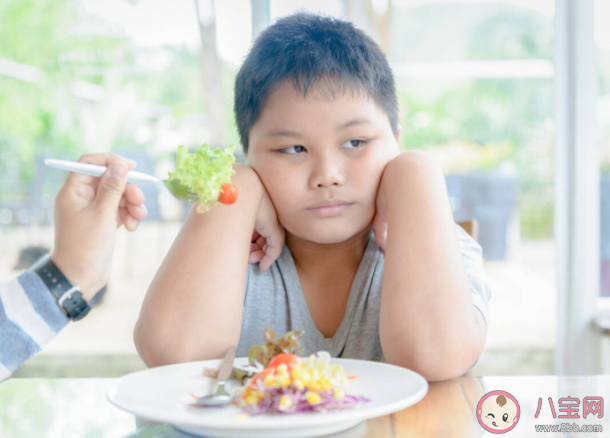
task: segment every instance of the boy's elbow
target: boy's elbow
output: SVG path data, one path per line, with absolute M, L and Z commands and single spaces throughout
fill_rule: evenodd
M 460 377 L 466 373 L 472 368 L 472 364 L 465 366 L 453 366 L 450 364 L 445 364 L 444 366 L 434 367 L 428 367 L 417 372 L 423 376 L 427 381 L 432 382 L 440 381 L 449 380 Z
M 136 324 L 133 335 L 136 349 L 139 355 L 147 367 L 155 367 L 174 364 L 223 358 L 230 345 L 238 345 L 234 342 L 225 340 L 215 334 L 213 342 L 210 338 L 202 342 L 203 337 L 190 338 L 186 336 L 177 336 L 165 330 L 158 331 L 139 320 Z
M 405 350 L 404 352 L 396 351 L 392 354 L 385 355 L 389 363 L 409 369 L 419 374 L 430 382 L 453 379 L 461 376 L 468 372 L 477 362 L 483 350 L 484 344 L 476 343 L 472 343 L 468 346 L 462 346 L 458 348 L 435 348 L 432 352 L 409 354 Z
M 149 368 L 178 363 L 188 362 L 189 358 L 181 350 L 179 342 L 169 342 L 164 338 L 163 334 L 157 333 L 139 320 L 134 328 L 133 337 L 135 347 L 140 357 L 145 364 Z
M 148 368 L 163 365 L 158 362 L 151 338 L 151 334 L 146 332 L 139 319 L 134 328 L 133 337 L 134 344 L 139 356 Z
M 453 379 L 462 376 L 471 369 L 476 360 L 470 362 L 466 365 L 449 360 L 445 360 L 428 363 L 411 361 L 411 360 L 397 360 L 387 361 L 389 363 L 409 369 L 419 374 L 429 382 L 441 381 Z

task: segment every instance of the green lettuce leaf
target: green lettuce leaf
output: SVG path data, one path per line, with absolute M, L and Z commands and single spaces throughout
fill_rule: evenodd
M 264 345 L 256 345 L 250 347 L 248 358 L 248 365 L 238 368 L 234 367 L 229 378 L 238 380 L 243 382 L 247 377 L 251 377 L 268 365 L 272 358 L 281 353 L 294 353 L 296 349 L 303 355 L 303 350 L 300 345 L 300 340 L 304 334 L 304 330 L 299 330 L 288 332 L 282 337 L 277 337 L 272 328 L 268 327 L 264 329 L 263 336 L 265 343 Z M 208 370 L 204 369 L 204 375 L 215 377 L 212 370 Z
M 265 343 L 264 345 L 251 346 L 249 352 L 248 358 L 251 365 L 257 362 L 266 367 L 273 357 L 281 353 L 293 353 L 296 349 L 303 355 L 303 351 L 300 345 L 299 339 L 305 334 L 303 330 L 290 331 L 282 337 L 276 338 L 276 334 L 271 328 L 267 327 L 264 331 L 263 336 Z
M 176 170 L 169 173 L 168 180 L 178 179 L 181 184 L 189 188 L 192 193 L 199 196 L 197 212 L 205 212 L 218 203 L 218 198 L 223 184 L 231 182 L 231 176 L 235 173 L 231 165 L 235 162 L 235 146 L 230 146 L 226 148 L 212 148 L 205 144 L 190 154 L 185 146 L 178 146 L 176 165 Z

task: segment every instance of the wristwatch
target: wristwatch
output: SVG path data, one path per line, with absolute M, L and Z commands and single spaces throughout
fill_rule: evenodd
M 47 254 L 35 262 L 29 269 L 40 277 L 51 293 L 57 300 L 59 306 L 65 310 L 68 317 L 74 321 L 77 321 L 85 317 L 90 312 L 90 307 L 83 297 L 79 286 L 73 286 L 69 281 L 54 263 Z

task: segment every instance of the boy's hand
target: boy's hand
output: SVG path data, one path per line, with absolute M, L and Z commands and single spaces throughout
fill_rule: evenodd
M 386 241 L 387 237 L 388 221 L 387 192 L 386 184 L 384 184 L 383 173 L 379 186 L 376 198 L 376 211 L 373 220 L 373 228 L 376 242 L 381 248 L 385 252 Z
M 248 262 L 253 264 L 260 262 L 260 269 L 265 272 L 279 257 L 283 249 L 285 241 L 285 232 L 277 218 L 277 213 L 267 191 L 263 185 L 263 194 L 255 221 L 255 228 L 252 237 L 249 257 Z

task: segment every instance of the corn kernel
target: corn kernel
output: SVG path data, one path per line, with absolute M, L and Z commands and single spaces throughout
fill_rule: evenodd
M 298 379 L 294 381 L 294 386 L 298 389 L 300 390 L 304 389 L 305 385 L 303 384 L 302 380 Z
M 285 409 L 290 408 L 293 404 L 292 400 L 287 396 L 285 395 L 280 398 L 279 403 L 278 405 L 279 409 Z
M 306 394 L 306 398 L 311 405 L 316 404 L 320 402 L 322 400 L 321 399 L 320 395 L 314 392 L 308 391 Z
M 301 370 L 299 368 L 295 367 L 291 370 L 290 374 L 293 380 L 295 380 L 299 378 L 301 374 Z
M 319 379 L 318 383 L 322 390 L 329 390 L 333 388 L 333 384 L 332 383 L 328 378 L 323 376 Z
M 323 389 L 321 387 L 318 382 L 319 381 L 314 381 L 307 385 L 310 390 L 310 391 L 319 392 Z
M 317 358 L 315 354 L 313 354 L 309 356 L 306 362 L 306 365 L 308 368 L 312 366 L 316 363 Z
M 291 381 L 290 377 L 289 377 L 286 375 L 278 375 L 277 377 L 276 375 L 276 380 L 277 384 L 283 387 L 286 387 L 290 385 Z
M 335 388 L 333 392 L 333 397 L 336 399 L 342 399 L 345 397 L 345 393 L 343 389 L 339 388 Z
M 253 405 L 257 403 L 258 401 L 258 397 L 251 395 L 249 397 L 248 395 L 245 399 L 246 404 L 251 405 Z
M 276 371 L 278 374 L 282 374 L 287 373 L 288 369 L 286 364 L 285 363 L 281 363 L 281 364 L 277 366 Z
M 280 386 L 277 381 L 276 379 L 277 378 L 272 375 L 267 375 L 264 380 L 264 384 L 266 387 L 273 388 L 279 388 Z
M 302 373 L 301 373 L 300 377 L 306 385 L 308 383 L 312 380 L 312 378 L 309 372 L 305 371 Z
M 261 392 L 257 390 L 251 389 L 246 395 L 244 398 L 246 404 L 254 404 L 258 403 L 259 400 L 264 399 L 264 396 Z

